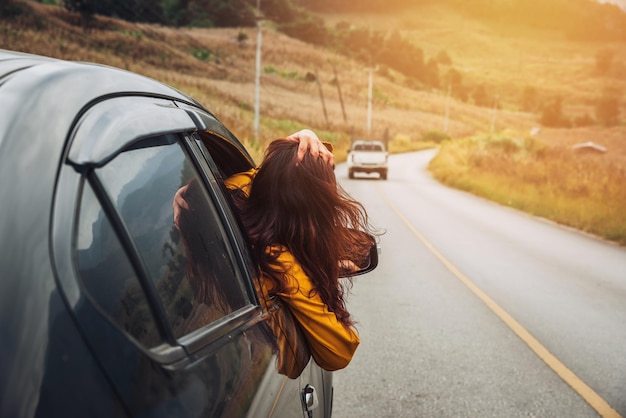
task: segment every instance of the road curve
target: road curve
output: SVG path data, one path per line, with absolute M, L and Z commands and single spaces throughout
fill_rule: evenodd
M 362 342 L 349 368 L 336 373 L 334 417 L 626 417 L 626 249 L 444 186 L 432 179 L 425 167 L 436 151 L 391 155 L 388 181 L 377 180 L 375 175 L 349 180 L 343 164 L 337 167 L 338 180 L 350 194 L 365 205 L 374 225 L 384 230 L 380 265 L 375 272 L 355 279 L 348 307 L 356 318 Z

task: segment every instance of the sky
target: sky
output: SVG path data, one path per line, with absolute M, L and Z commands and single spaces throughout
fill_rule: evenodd
M 626 0 L 597 0 L 598 2 L 603 3 L 610 3 L 618 5 L 621 9 L 626 11 Z

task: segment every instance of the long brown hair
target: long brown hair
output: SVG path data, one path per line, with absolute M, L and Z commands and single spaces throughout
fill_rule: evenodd
M 317 292 L 330 311 L 334 312 L 340 322 L 347 326 L 354 324 L 346 308 L 344 297 L 348 289 L 338 279 L 340 260 L 361 260 L 372 244 L 369 239 L 363 240 L 363 231 L 370 232 L 367 214 L 363 206 L 352 198 L 337 184 L 333 168 L 322 160 L 307 153 L 302 162 L 296 165 L 297 142 L 285 139 L 277 139 L 269 145 L 262 163 L 253 181 L 248 198 L 239 193 L 235 193 L 235 201 L 244 227 L 250 239 L 256 261 L 261 271 L 274 279 L 275 285 L 273 292 L 290 291 L 285 289 L 284 268 L 277 261 L 280 251 L 267 251 L 279 245 L 284 246 L 293 254 L 313 283 L 313 292 Z

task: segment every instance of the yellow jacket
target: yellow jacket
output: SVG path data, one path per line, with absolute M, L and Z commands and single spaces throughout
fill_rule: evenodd
M 347 327 L 340 323 L 334 313 L 328 311 L 328 307 L 317 293 L 311 294 L 313 284 L 296 259 L 284 246 L 271 248 L 271 250 L 281 250 L 278 260 L 284 267 L 288 291 L 275 295 L 288 307 L 303 333 L 308 344 L 311 355 L 319 366 L 330 371 L 336 370 L 346 367 L 349 363 L 360 342 L 359 336 L 355 330 Z M 239 188 L 248 196 L 256 170 L 252 170 L 232 176 L 225 181 L 226 186 L 231 189 Z M 272 288 L 271 278 L 263 275 L 260 292 L 260 296 L 266 299 L 263 304 L 268 308 L 268 289 Z

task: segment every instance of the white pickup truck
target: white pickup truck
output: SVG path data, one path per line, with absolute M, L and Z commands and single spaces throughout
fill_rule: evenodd
M 359 172 L 369 173 L 378 172 L 381 179 L 386 180 L 388 171 L 388 154 L 382 141 L 374 140 L 355 140 L 348 151 L 347 164 L 349 178 L 354 178 L 354 173 Z

